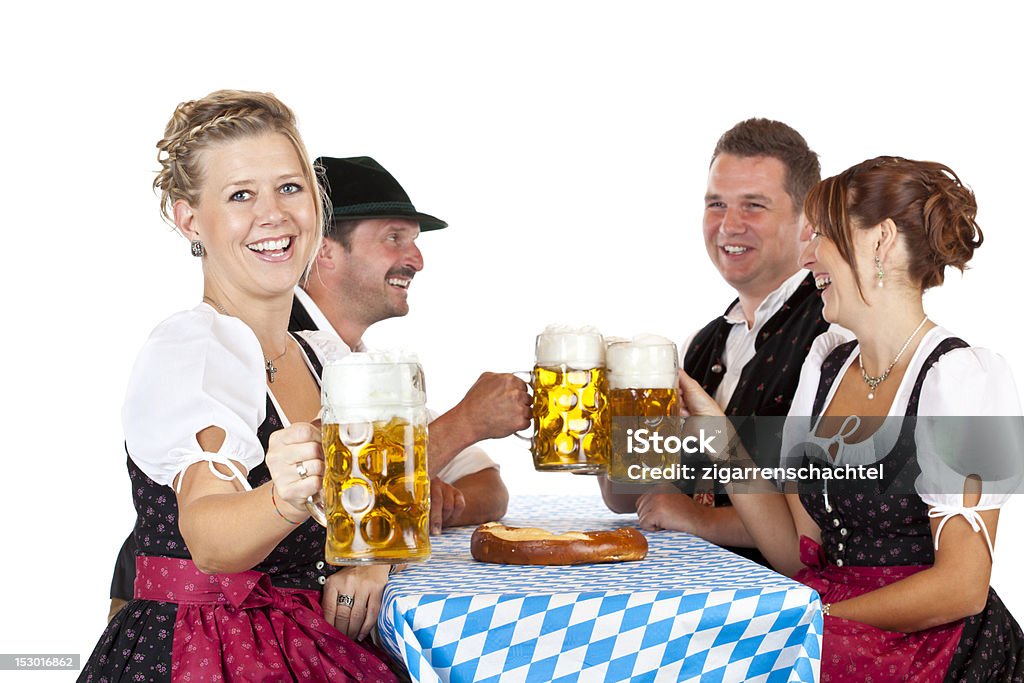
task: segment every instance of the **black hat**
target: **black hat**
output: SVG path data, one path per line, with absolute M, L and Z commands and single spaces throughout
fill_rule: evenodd
M 369 157 L 336 158 L 319 157 L 314 164 L 323 169 L 323 178 L 328 199 L 332 207 L 332 219 L 338 220 L 381 218 L 407 218 L 419 222 L 421 231 L 435 230 L 447 227 L 447 223 L 435 217 L 417 211 L 408 195 L 394 177 L 376 161 Z

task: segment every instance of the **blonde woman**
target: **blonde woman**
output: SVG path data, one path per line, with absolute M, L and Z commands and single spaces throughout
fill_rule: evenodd
M 135 363 L 122 414 L 138 521 L 135 598 L 112 620 L 82 672 L 81 680 L 329 680 L 392 681 L 396 678 L 378 656 L 349 639 L 324 617 L 320 597 L 333 569 L 323 563 L 324 532 L 307 514 L 302 502 L 320 488 L 323 465 L 318 428 L 311 424 L 319 409 L 319 360 L 307 345 L 287 332 L 293 290 L 321 242 L 322 206 L 316 178 L 290 110 L 270 94 L 220 90 L 177 107 L 158 146 L 161 169 L 154 184 L 161 194 L 163 212 L 189 241 L 192 254 L 203 261 L 204 296 L 195 308 L 171 316 L 154 330 Z M 355 601 L 379 600 L 379 580 L 353 592 Z

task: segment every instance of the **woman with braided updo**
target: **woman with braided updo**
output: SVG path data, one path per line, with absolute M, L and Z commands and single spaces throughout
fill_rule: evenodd
M 122 413 L 134 500 L 138 512 L 135 596 L 111 621 L 82 672 L 81 680 L 231 680 L 396 681 L 379 655 L 353 642 L 325 619 L 319 595 L 333 569 L 323 564 L 324 531 L 305 511 L 304 501 L 320 488 L 323 464 L 318 427 L 320 361 L 305 342 L 287 332 L 294 288 L 320 246 L 323 218 L 320 189 L 291 111 L 271 94 L 220 90 L 204 98 L 178 105 L 158 146 L 161 169 L 155 181 L 164 214 L 190 242 L 191 254 L 203 260 L 204 301 L 195 308 L 172 316 L 155 328 L 134 365 Z
M 1024 681 L 1024 634 L 989 584 L 999 509 L 1017 489 L 1021 476 L 1021 411 L 1017 389 L 1005 359 L 986 349 L 972 347 L 925 316 L 922 292 L 942 283 L 947 265 L 963 270 L 982 240 L 974 195 L 946 165 L 878 156 L 815 185 L 804 202 L 810 243 L 801 256 L 822 294 L 824 318 L 854 332 L 856 340 L 831 332 L 817 337 L 805 362 L 783 435 L 782 466 L 831 472 L 860 467 L 871 468 L 876 478 L 853 481 L 821 476 L 786 483 L 787 493 L 733 494 L 732 500 L 758 546 L 776 569 L 814 588 L 821 597 L 824 622 L 821 681 Z M 688 377 L 680 379 L 687 409 L 694 414 L 721 415 L 713 401 Z

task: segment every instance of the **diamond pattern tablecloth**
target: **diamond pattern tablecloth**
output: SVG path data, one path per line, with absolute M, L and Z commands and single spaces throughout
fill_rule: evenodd
M 432 539 L 432 558 L 392 577 L 386 589 L 379 624 L 381 640 L 391 655 L 407 665 L 412 680 L 425 683 L 483 681 L 491 683 L 622 681 L 776 682 L 817 680 L 820 662 L 822 618 L 817 594 L 809 588 L 686 533 L 645 532 L 650 548 L 648 558 L 639 562 L 573 567 L 522 567 L 479 563 L 471 558 L 469 546 L 472 528 L 459 528 Z M 611 529 L 636 523 L 635 516 L 613 515 L 598 498 L 561 498 L 554 496 L 514 497 L 504 523 L 510 526 L 537 526 L 554 531 Z

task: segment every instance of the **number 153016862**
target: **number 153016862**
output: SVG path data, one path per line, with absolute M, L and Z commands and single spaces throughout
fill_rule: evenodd
M 0 654 L 0 670 L 79 670 L 81 667 L 79 654 Z

